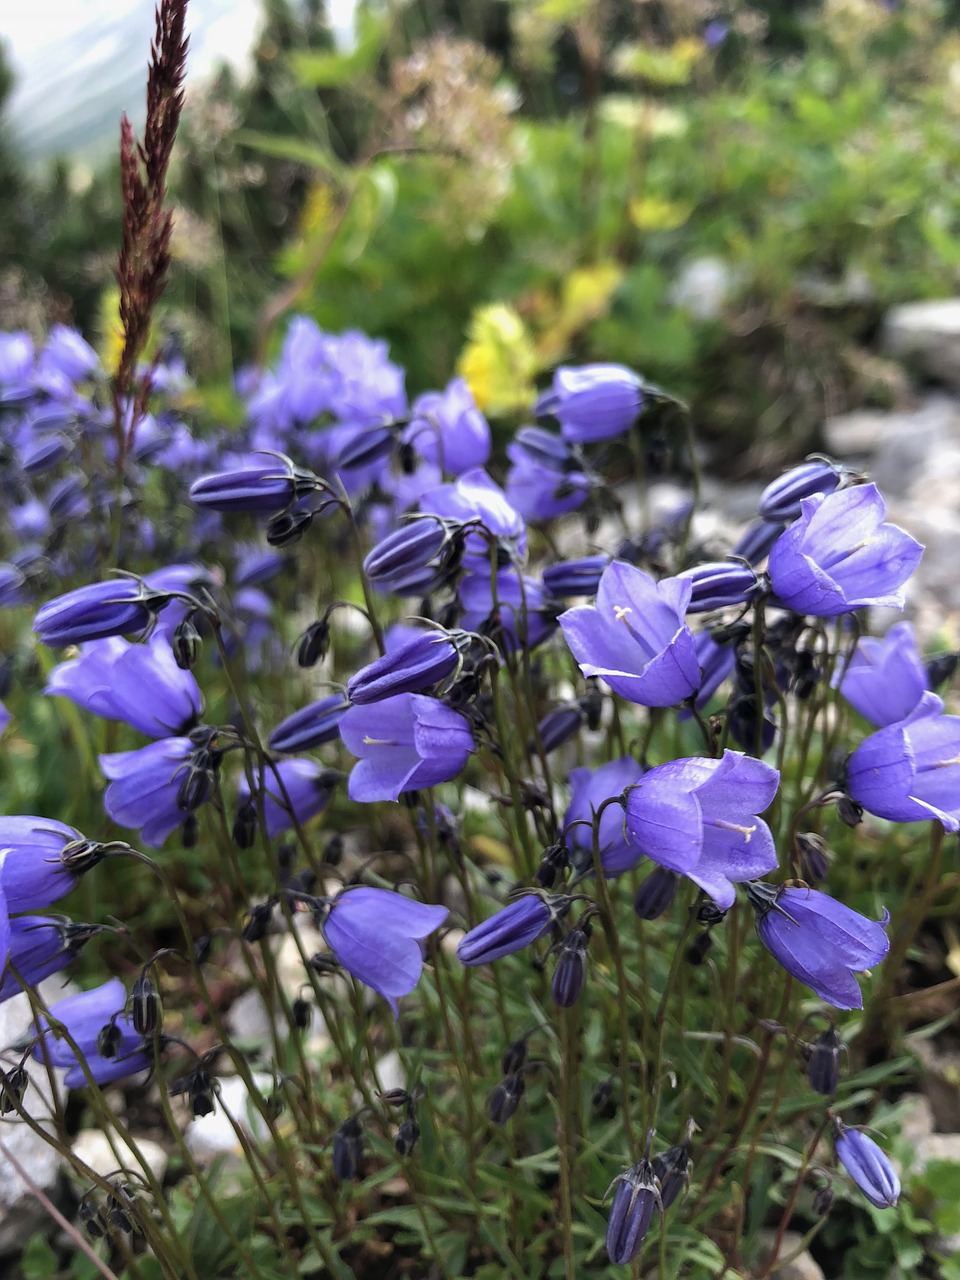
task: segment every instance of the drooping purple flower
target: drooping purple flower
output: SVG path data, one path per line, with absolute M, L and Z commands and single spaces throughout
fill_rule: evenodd
M 593 816 L 607 800 L 621 795 L 640 780 L 644 771 L 640 763 L 630 757 L 623 757 L 600 765 L 597 769 L 577 768 L 570 771 L 571 797 L 562 825 L 565 841 L 571 853 L 571 861 L 578 870 L 588 870 L 593 868 Z M 623 812 L 619 805 L 611 804 L 604 809 L 599 822 L 598 843 L 604 874 L 609 877 L 621 874 L 637 864 L 642 854 L 624 832 Z
M 762 943 L 782 967 L 831 1005 L 840 1009 L 859 1009 L 863 1007 L 861 990 L 854 975 L 882 962 L 890 948 L 884 927 L 887 916 L 880 922 L 869 920 L 828 895 L 810 888 L 784 886 L 776 887 L 761 883 L 748 887 L 748 895 L 757 913 L 757 929 Z
M 802 500 L 817 495 L 825 495 L 834 491 L 851 480 L 853 475 L 841 465 L 826 458 L 813 458 L 793 468 L 770 483 L 764 490 L 758 502 L 758 513 L 764 520 L 790 522 L 800 517 Z
M 425 493 L 420 500 L 420 512 L 475 525 L 475 530 L 465 535 L 462 562 L 465 569 L 478 573 L 490 572 L 491 544 L 495 544 L 500 563 L 522 560 L 526 547 L 526 532 L 523 518 L 509 502 L 501 489 L 480 467 L 462 474 L 454 483 L 440 486 Z
M 600 676 L 612 690 L 631 701 L 647 706 L 675 706 L 697 691 L 702 679 L 693 635 L 683 621 L 692 590 L 691 582 L 672 577 L 657 582 L 642 570 L 615 560 L 601 576 L 595 606 L 580 606 L 564 612 L 558 621 L 584 676 Z
M 246 456 L 233 468 L 202 477 L 191 485 L 190 497 L 197 505 L 217 511 L 272 516 L 289 508 L 300 498 L 316 491 L 319 484 L 316 476 L 295 466 L 289 458 L 264 452 Z
M 846 788 L 850 797 L 876 816 L 899 822 L 939 820 L 948 831 L 960 831 L 960 717 L 944 715 L 942 702 L 933 692 L 925 692 L 911 713 L 903 720 L 886 726 L 866 739 L 854 752 L 846 765 Z
M 443 924 L 449 912 L 446 907 L 417 902 L 391 891 L 361 886 L 342 891 L 335 899 L 323 923 L 323 934 L 328 946 L 340 965 L 359 981 L 376 991 L 388 1001 L 395 1015 L 399 1013 L 398 999 L 412 991 L 421 977 L 423 959 L 421 942 Z
M 590 443 L 612 438 L 628 430 L 636 421 L 644 401 L 643 380 L 631 370 L 618 364 L 599 363 L 576 367 L 563 366 L 555 371 L 552 387 L 538 398 L 535 408 L 536 417 L 551 416 L 559 422 L 564 438 L 577 443 Z
M 690 600 L 687 606 L 687 613 L 705 612 L 744 605 L 753 599 L 761 590 L 761 583 L 755 571 L 747 565 L 733 560 L 703 563 L 676 575 L 680 580 L 690 581 L 692 589 Z
M 50 673 L 45 693 L 66 697 L 82 708 L 109 720 L 119 720 L 153 738 L 184 735 L 198 722 L 203 706 L 202 696 L 192 672 L 178 668 L 169 644 L 163 637 L 155 637 L 145 644 L 133 644 L 115 637 L 86 643 L 78 657 L 57 665 Z
M 637 1257 L 652 1221 L 654 1211 L 662 1207 L 659 1189 L 652 1164 L 645 1158 L 614 1179 L 615 1190 L 606 1235 L 606 1246 L 609 1258 L 616 1265 L 628 1265 Z
M 413 403 L 409 424 L 403 434 L 403 442 L 412 447 L 420 457 L 448 474 L 459 475 L 470 469 L 483 467 L 489 457 L 491 446 L 491 434 L 489 425 L 477 406 L 467 383 L 463 378 L 456 378 L 441 392 L 429 392 L 419 396 Z
M 527 947 L 548 932 L 571 901 L 568 897 L 551 898 L 540 893 L 529 893 L 517 898 L 467 933 L 459 943 L 458 956 L 462 964 L 471 967 L 489 963 Z
M 97 372 L 101 363 L 95 351 L 77 331 L 65 325 L 58 324 L 51 327 L 46 342 L 37 359 L 38 382 L 54 391 L 62 389 L 64 383 L 72 385 Z
M 639 854 L 644 854 L 659 865 L 694 880 L 722 909 L 728 909 L 735 900 L 734 884 L 753 879 L 777 867 L 777 856 L 769 826 L 758 816 L 771 804 L 779 784 L 779 771 L 759 760 L 727 750 L 720 760 L 695 757 L 669 762 L 651 769 L 627 792 L 625 827 Z
M 45 908 L 69 893 L 82 873 L 95 865 L 107 847 L 87 840 L 75 829 L 57 821 L 36 816 L 12 815 L 0 817 L 0 885 L 11 913 Z
M 153 848 L 159 848 L 171 833 L 213 793 L 219 761 L 217 749 L 196 740 L 197 729 L 194 736 L 165 738 L 136 750 L 102 755 L 98 758 L 104 774 L 110 783 L 104 794 L 104 806 L 108 815 L 120 825 L 140 830 L 143 843 Z
M 458 587 L 458 597 L 463 608 L 461 623 L 465 629 L 489 637 L 503 653 L 512 653 L 521 648 L 533 649 L 549 637 L 556 629 L 559 606 L 548 594 L 541 583 L 509 567 L 496 573 L 495 590 L 489 572 L 467 575 Z
M 378 591 L 389 592 L 401 596 L 422 596 L 432 590 L 443 570 L 444 562 L 452 547 L 452 527 L 459 527 L 459 522 L 450 522 L 428 516 L 411 520 L 390 533 L 373 548 L 364 560 L 364 572 L 371 583 Z
M 801 517 L 784 531 L 770 552 L 768 570 L 775 596 L 790 610 L 818 617 L 832 617 L 866 606 L 903 607 L 905 599 L 901 588 L 917 566 L 924 550 L 921 544 L 897 526 L 883 521 L 887 509 L 878 488 L 871 483 L 801 500 Z
M 67 1088 L 80 1088 L 88 1083 L 88 1075 L 99 1086 L 135 1074 L 151 1066 L 153 1059 L 149 1041 L 135 1030 L 130 1015 L 125 1013 L 126 991 L 120 979 L 112 978 L 99 987 L 66 998 L 50 1006 L 49 1015 L 41 1016 L 38 1027 L 40 1037 L 32 1055 L 39 1061 L 49 1060 L 54 1067 L 67 1068 L 64 1083 Z M 66 1039 L 58 1036 L 57 1025 L 65 1026 L 81 1057 Z
M 74 960 L 84 943 L 101 931 L 101 926 L 73 923 L 63 918 L 23 915 L 10 920 L 9 952 L 6 969 L 0 982 L 0 1004 L 18 994 L 27 986 L 34 986 L 47 977 L 65 968 Z
M 363 668 L 350 678 L 347 685 L 348 698 L 357 706 L 377 702 L 399 693 L 422 692 L 432 689 L 453 672 L 459 661 L 459 648 L 466 637 L 463 632 L 458 635 L 436 629 L 420 631 Z
M 294 753 L 307 750 L 338 738 L 340 721 L 350 705 L 349 701 L 344 695 L 334 694 L 310 704 L 283 720 L 271 733 L 267 741 L 270 750 L 283 753 Z
M 473 735 L 465 718 L 437 700 L 419 694 L 403 693 L 371 705 L 351 707 L 340 723 L 341 736 L 348 750 L 359 759 L 350 774 L 348 793 L 351 799 L 366 802 L 398 799 L 403 792 L 414 791 L 449 781 L 460 773 L 474 747 Z
M 732 644 L 721 644 L 713 638 L 709 631 L 702 631 L 695 636 L 695 642 L 697 658 L 701 671 L 701 682 L 697 693 L 696 702 L 697 707 L 701 708 L 707 704 L 720 686 L 734 670 L 736 663 L 736 647 Z
M 589 497 L 593 485 L 575 448 L 561 437 L 543 428 L 527 426 L 520 429 L 506 449 L 511 465 L 506 481 L 507 499 L 526 520 L 545 521 L 576 510 L 583 506 Z
M 147 629 L 156 613 L 169 599 L 164 593 L 151 591 L 139 579 L 117 578 L 78 588 L 54 599 L 41 607 L 34 620 L 33 629 L 42 643 L 52 647 L 61 647 L 93 640 L 142 632 Z
M 860 1130 L 846 1125 L 835 1118 L 833 1132 L 836 1154 L 848 1174 L 871 1203 L 880 1209 L 893 1207 L 898 1201 L 901 1190 L 900 1180 L 889 1158 L 874 1140 Z
M 877 727 L 883 727 L 907 718 L 916 707 L 929 687 L 927 672 L 910 623 L 903 621 L 891 626 L 883 639 L 866 635 L 860 639 L 849 663 L 835 671 L 832 683 L 857 712 Z
M 610 556 L 601 554 L 560 562 L 546 566 L 542 574 L 543 585 L 551 596 L 558 599 L 583 596 L 595 596 L 603 572 L 610 563 Z
M 290 758 L 271 763 L 267 768 L 264 801 L 264 810 L 268 837 L 272 839 L 294 826 L 294 816 L 299 825 L 304 825 L 323 810 L 329 801 L 333 788 L 342 776 L 310 759 Z M 251 799 L 249 786 L 245 777 L 239 783 L 238 795 L 242 805 Z M 259 786 L 260 770 L 254 769 L 254 783 Z

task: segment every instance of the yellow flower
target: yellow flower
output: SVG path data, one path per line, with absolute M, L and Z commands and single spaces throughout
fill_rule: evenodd
M 482 410 L 494 413 L 508 413 L 526 408 L 536 395 L 532 379 L 538 366 L 533 344 L 522 319 L 514 309 L 504 304 L 494 304 L 478 308 L 473 314 L 468 329 L 468 341 L 458 361 L 458 372 L 465 378 L 478 405 Z

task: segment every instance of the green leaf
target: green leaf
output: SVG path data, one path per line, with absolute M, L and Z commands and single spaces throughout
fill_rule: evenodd
M 377 14 L 362 9 L 357 18 L 358 38 L 356 46 L 350 53 L 324 52 L 294 52 L 290 59 L 291 67 L 303 86 L 310 88 L 323 88 L 346 87 L 355 84 L 374 69 L 383 49 L 387 34 L 389 18 L 386 13 Z
M 286 160 L 321 171 L 343 188 L 349 187 L 353 179 L 351 171 L 321 144 L 290 136 L 264 134 L 249 130 L 236 133 L 236 142 L 274 158 Z

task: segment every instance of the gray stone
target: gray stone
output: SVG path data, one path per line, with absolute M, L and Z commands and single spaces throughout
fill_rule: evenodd
M 865 467 L 884 492 L 890 496 L 906 496 L 917 483 L 938 473 L 940 458 L 960 445 L 960 404 L 951 397 L 937 392 L 926 397 L 913 409 L 887 412 L 873 409 L 862 409 L 828 419 L 823 428 L 825 446 L 828 454 Z
M 885 318 L 882 337 L 883 350 L 889 355 L 901 360 L 923 374 L 960 388 L 960 299 L 952 298 L 907 304 L 893 308 Z
M 914 1167 L 921 1171 L 929 1162 L 946 1161 L 960 1164 L 960 1133 L 932 1133 L 921 1137 L 916 1143 Z
M 220 1078 L 217 1083 L 219 1087 L 214 1111 L 206 1116 L 192 1118 L 185 1131 L 185 1140 L 188 1148 L 198 1161 L 211 1161 L 218 1156 L 242 1156 L 242 1148 L 235 1127 L 259 1140 L 267 1137 L 269 1130 L 265 1120 L 252 1102 L 246 1084 L 240 1076 Z M 267 1097 L 273 1091 L 274 1078 L 266 1073 L 255 1073 L 253 1079 L 258 1089 Z
M 73 1144 L 72 1150 L 75 1157 L 101 1176 L 110 1177 L 121 1168 L 141 1176 L 143 1167 L 137 1156 L 124 1139 L 115 1134 L 109 1136 L 101 1130 L 89 1129 L 80 1132 Z M 145 1138 L 138 1138 L 134 1135 L 137 1150 L 156 1180 L 162 1183 L 169 1161 L 168 1153 L 159 1143 Z
M 915 1147 L 920 1141 L 933 1133 L 935 1126 L 934 1116 L 929 1100 L 922 1094 L 906 1094 L 900 1099 L 899 1106 L 900 1117 L 898 1126 L 900 1135 Z
M 783 1237 L 771 1275 L 780 1280 L 825 1280 L 825 1273 L 809 1252 L 802 1247 L 802 1238 L 798 1233 L 787 1231 Z M 760 1254 L 761 1269 L 768 1265 L 775 1238 L 775 1231 L 763 1231 L 760 1236 L 761 1245 Z
M 669 300 L 672 305 L 686 311 L 695 319 L 704 322 L 720 319 L 737 284 L 737 277 L 732 267 L 722 258 L 712 255 L 705 255 L 690 260 L 682 266 L 669 292 Z

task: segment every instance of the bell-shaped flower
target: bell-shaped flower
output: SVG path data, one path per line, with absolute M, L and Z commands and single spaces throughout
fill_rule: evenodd
M 462 964 L 472 967 L 492 962 L 526 947 L 548 932 L 570 905 L 571 899 L 567 896 L 551 897 L 541 893 L 525 893 L 469 931 L 461 940 L 458 947 L 458 956 Z
M 601 765 L 595 769 L 577 768 L 570 771 L 571 797 L 562 825 L 563 835 L 575 868 L 580 871 L 593 870 L 593 817 L 605 801 L 621 795 L 640 780 L 644 771 L 640 763 L 630 757 L 623 757 Z M 601 814 L 598 830 L 598 846 L 605 876 L 616 876 L 633 867 L 640 859 L 641 853 L 624 832 L 623 811 L 619 805 L 609 803 Z
M 491 562 L 491 544 L 495 545 L 499 561 L 504 564 L 522 559 L 526 549 L 526 532 L 523 518 L 510 503 L 502 490 L 480 467 L 461 474 L 457 481 L 430 490 L 423 495 L 419 505 L 422 513 L 471 524 L 476 527 L 464 537 L 462 561 L 464 568 L 477 573 L 489 573 Z
M 341 737 L 347 748 L 358 760 L 350 775 L 347 793 L 351 799 L 363 802 L 398 799 L 402 793 L 426 788 L 452 779 L 460 773 L 474 747 L 473 735 L 466 719 L 439 701 L 422 695 L 404 693 L 367 706 L 352 707 L 344 716 L 340 724 Z
M 422 692 L 432 689 L 454 671 L 459 661 L 458 647 L 461 637 L 437 629 L 416 632 L 351 677 L 347 685 L 347 695 L 354 704 L 363 705 L 378 702 L 396 694 L 411 692 Z
M 79 706 L 106 719 L 121 721 L 154 739 L 185 734 L 197 724 L 203 705 L 202 695 L 192 673 L 177 666 L 169 643 L 162 637 L 155 637 L 145 644 L 131 644 L 117 636 L 85 644 L 78 656 L 54 667 L 50 673 L 45 692 L 51 695 L 65 696 Z
M 117 578 L 80 587 L 54 599 L 40 608 L 34 620 L 33 629 L 42 643 L 52 647 L 60 647 L 113 636 L 120 636 L 146 631 L 157 612 L 170 598 L 164 593 L 151 591 L 140 581 L 130 578 Z
M 948 831 L 960 831 L 960 717 L 944 715 L 942 702 L 933 692 L 925 692 L 912 712 L 904 719 L 884 727 L 861 743 L 846 764 L 846 791 L 852 799 L 876 816 L 899 822 L 939 820 Z
M 28 911 L 47 907 L 71 891 L 81 874 L 99 861 L 105 851 L 105 846 L 84 840 L 79 832 L 63 823 L 37 816 L 11 815 L 0 817 L 0 887 L 11 912 Z
M 584 505 L 591 493 L 593 481 L 585 472 L 582 459 L 570 444 L 555 434 L 539 427 L 522 427 L 506 449 L 511 465 L 506 481 L 507 498 L 526 520 L 545 521 L 576 510 Z
M 702 888 L 723 909 L 728 909 L 735 900 L 734 884 L 756 878 L 778 866 L 773 837 L 767 824 L 758 816 L 772 803 L 779 784 L 779 771 L 759 760 L 727 750 L 721 759 L 686 758 L 651 768 L 627 793 L 625 828 L 636 849 L 660 866 L 686 876 Z
M 242 457 L 233 468 L 201 477 L 190 486 L 190 497 L 195 504 L 218 512 L 239 512 L 268 516 L 284 511 L 299 499 L 317 490 L 319 484 L 316 475 L 298 468 L 285 456 L 264 452 Z
M 0 981 L 0 1004 L 22 992 L 26 986 L 34 986 L 47 977 L 67 967 L 76 957 L 84 943 L 101 931 L 101 926 L 74 923 L 62 918 L 22 915 L 10 919 L 10 936 L 7 966 Z
M 274 762 L 267 767 L 264 806 L 267 834 L 271 839 L 297 824 L 304 825 L 325 808 L 336 784 L 343 776 L 336 771 L 325 768 L 316 761 L 299 758 L 291 758 Z M 251 800 L 249 784 L 244 776 L 237 789 L 241 805 Z M 254 768 L 254 783 L 259 785 L 260 771 Z
M 807 887 L 773 886 L 761 883 L 748 887 L 748 894 L 757 914 L 757 930 L 762 943 L 783 968 L 834 1007 L 845 1010 L 863 1008 L 862 994 L 854 974 L 864 971 L 881 962 L 888 953 L 889 943 L 884 927 L 887 916 L 880 922 L 872 921 L 824 893 Z
M 802 499 L 800 518 L 785 529 L 770 551 L 768 571 L 776 600 L 797 613 L 829 618 L 866 606 L 904 607 L 905 598 L 901 589 L 919 563 L 924 547 L 898 526 L 885 522 L 886 506 L 876 485 L 872 483 Z
M 219 760 L 217 751 L 196 741 L 195 736 L 164 738 L 137 750 L 100 755 L 100 766 L 110 783 L 104 794 L 104 806 L 108 815 L 120 825 L 141 830 L 142 842 L 152 848 L 160 847 L 171 833 L 213 794 Z
M 646 1158 L 619 1175 L 614 1182 L 615 1190 L 606 1235 L 606 1249 L 611 1262 L 621 1266 L 629 1265 L 638 1255 L 651 1224 L 654 1212 L 663 1208 L 658 1182 L 652 1163 Z
M 858 713 L 877 727 L 883 727 L 907 718 L 914 710 L 929 687 L 927 671 L 916 643 L 911 623 L 904 621 L 891 626 L 883 639 L 866 635 L 860 639 L 848 664 L 841 663 L 834 675 L 832 684 Z
M 323 934 L 329 948 L 340 965 L 356 979 L 383 996 L 398 1015 L 398 998 L 412 991 L 420 978 L 423 961 L 421 942 L 443 924 L 448 914 L 447 907 L 419 903 L 392 891 L 360 886 L 346 889 L 336 897 L 323 923 Z
M 416 398 L 410 412 L 410 421 L 403 434 L 403 442 L 412 447 L 420 457 L 448 474 L 459 475 L 472 468 L 483 467 L 488 460 L 491 448 L 491 434 L 489 424 L 478 408 L 468 385 L 463 378 L 454 378 L 443 392 L 428 392 Z
M 495 643 L 502 653 L 513 653 L 522 648 L 533 649 L 553 634 L 556 628 L 559 606 L 549 595 L 541 583 L 513 568 L 504 568 L 497 573 L 493 583 L 489 572 L 470 574 L 461 581 L 457 595 L 463 608 L 461 623 L 465 629 L 487 637 Z
M 872 1138 L 858 1129 L 844 1125 L 841 1121 L 835 1119 L 833 1135 L 836 1155 L 851 1178 L 871 1203 L 878 1208 L 890 1208 L 897 1204 L 901 1190 L 900 1179 L 889 1158 Z
M 63 1082 L 67 1088 L 82 1087 L 88 1083 L 88 1075 L 96 1084 L 103 1085 L 137 1073 L 151 1066 L 153 1061 L 150 1041 L 135 1030 L 130 1015 L 124 1012 L 127 1001 L 126 989 L 119 979 L 113 978 L 96 988 L 66 998 L 49 1007 L 49 1016 L 41 1015 L 37 1029 L 40 1036 L 32 1054 L 40 1062 L 49 1061 L 52 1066 L 67 1069 Z M 58 1033 L 58 1025 L 62 1025 L 69 1033 L 72 1044 Z
M 553 417 L 559 422 L 564 438 L 579 443 L 588 443 L 610 439 L 623 433 L 636 422 L 644 402 L 644 382 L 635 372 L 621 365 L 609 363 L 597 363 L 578 367 L 562 366 L 556 370 L 551 388 L 540 396 L 535 407 L 536 417 Z
M 683 621 L 693 588 L 689 581 L 671 577 L 658 582 L 645 572 L 621 561 L 613 561 L 601 575 L 595 606 L 578 606 L 563 613 L 558 622 L 584 676 L 600 676 L 612 690 L 632 702 L 651 707 L 675 706 L 696 692 L 702 680 L 693 634 Z

